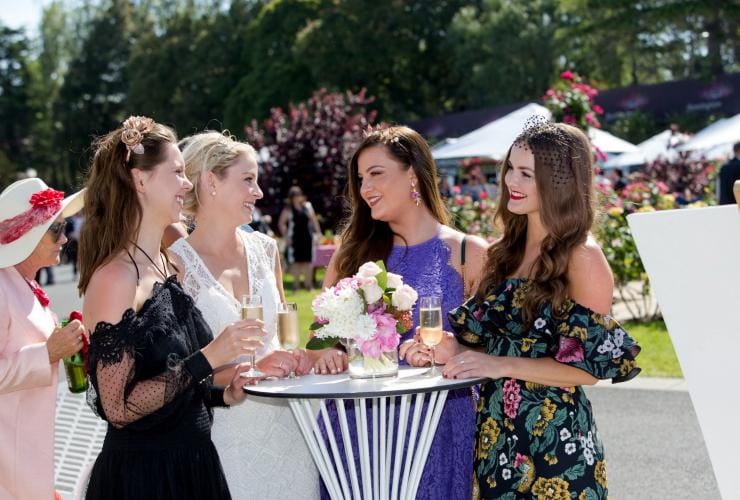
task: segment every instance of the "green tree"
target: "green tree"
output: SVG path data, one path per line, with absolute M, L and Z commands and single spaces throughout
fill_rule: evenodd
M 561 27 L 559 39 L 563 45 L 567 65 L 607 86 L 657 82 L 690 77 L 710 78 L 739 68 L 737 47 L 738 27 L 740 23 L 740 4 L 719 0 L 692 0 L 672 1 L 650 0 L 639 2 L 624 0 L 560 0 Z
M 128 97 L 131 109 L 173 125 L 183 134 L 209 127 L 223 128 L 226 98 L 244 73 L 244 54 L 246 28 L 255 8 L 251 2 L 235 1 L 225 10 L 220 10 L 220 1 L 198 2 L 190 1 L 166 2 L 169 10 L 155 10 L 158 16 L 144 12 L 143 29 L 139 42 L 133 47 L 128 71 L 130 84 Z
M 290 103 L 305 100 L 318 86 L 306 61 L 297 53 L 296 46 L 297 37 L 317 15 L 320 4 L 318 0 L 276 0 L 263 5 L 258 14 L 248 25 L 243 43 L 239 78 L 226 100 L 225 118 L 227 126 L 233 130 L 238 130 L 253 118 L 260 119 L 265 118 L 273 107 L 287 107 Z
M 135 39 L 131 21 L 132 9 L 128 0 L 110 0 L 97 11 L 89 29 L 89 33 L 82 43 L 80 50 L 72 60 L 54 106 L 55 128 L 55 144 L 61 167 L 61 180 L 66 184 L 72 184 L 79 171 L 86 166 L 91 138 L 103 134 L 115 127 L 126 117 L 128 85 L 127 70 L 130 48 Z
M 310 23 L 300 35 L 296 49 L 318 85 L 335 90 L 367 88 L 370 93 L 376 96 L 378 109 L 386 117 L 403 121 L 438 114 L 454 108 L 456 103 L 452 100 L 458 83 L 453 74 L 455 52 L 446 42 L 451 20 L 460 7 L 468 2 L 461 0 L 440 0 L 432 2 L 424 0 L 379 0 L 373 3 L 362 0 L 331 1 L 324 0 L 318 17 Z
M 520 2 L 508 0 L 484 0 L 479 8 L 468 6 L 461 9 L 452 21 L 450 43 L 454 50 L 454 73 L 457 78 L 457 99 L 462 108 L 471 108 L 538 99 L 545 91 L 556 76 L 559 48 L 556 42 L 557 20 L 557 2 L 553 0 L 538 0 L 530 2 Z
M 28 140 L 33 117 L 30 92 L 31 80 L 31 71 L 29 65 L 30 50 L 29 41 L 22 30 L 13 29 L 0 25 L 0 149 L 4 157 L 3 162 L 5 171 L 14 170 L 24 166 Z
M 59 157 L 54 146 L 55 131 L 53 110 L 69 63 L 72 55 L 73 43 L 70 33 L 72 17 L 60 1 L 54 1 L 43 9 L 39 30 L 39 37 L 36 41 L 36 51 L 38 55 L 31 64 L 33 79 L 29 89 L 35 114 L 32 126 L 29 155 L 31 163 L 41 178 L 54 187 L 66 189 L 70 188 L 66 165 L 58 165 Z

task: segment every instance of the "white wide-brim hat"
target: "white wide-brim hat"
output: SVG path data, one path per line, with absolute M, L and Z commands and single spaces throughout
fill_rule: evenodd
M 16 240 L 6 244 L 0 243 L 0 269 L 16 265 L 30 256 L 51 224 L 61 215 L 66 218 L 78 212 L 84 206 L 84 189 L 65 198 L 61 201 L 59 210 L 52 215 L 48 220 L 31 228 Z M 7 220 L 34 208 L 30 201 L 32 195 L 50 188 L 39 178 L 30 178 L 18 181 L 7 187 L 0 195 L 0 220 Z

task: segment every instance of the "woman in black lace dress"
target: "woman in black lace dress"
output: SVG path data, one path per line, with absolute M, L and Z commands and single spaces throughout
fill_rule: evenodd
M 238 367 L 223 371 L 225 388 L 214 385 L 213 371 L 257 345 L 247 336 L 262 333 L 262 322 L 247 319 L 229 326 L 216 340 L 188 295 L 181 288 L 160 242 L 166 226 L 179 219 L 184 194 L 193 187 L 183 173 L 183 161 L 172 130 L 143 117 L 130 117 L 121 127 L 98 140 L 87 184 L 91 195 L 85 202 L 86 223 L 80 238 L 80 291 L 85 294 L 84 313 L 88 325 L 94 325 L 89 354 L 90 389 L 87 396 L 92 407 L 109 425 L 102 450 L 94 465 L 85 496 L 89 499 L 221 499 L 230 497 L 219 459 L 210 437 L 213 406 L 229 406 L 244 401 Z

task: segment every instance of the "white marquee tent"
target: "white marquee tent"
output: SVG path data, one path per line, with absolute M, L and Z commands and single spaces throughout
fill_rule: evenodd
M 486 157 L 496 159 L 503 158 L 514 140 L 521 132 L 527 119 L 535 115 L 543 116 L 549 119 L 552 114 L 544 107 L 537 104 L 531 103 L 458 138 L 450 140 L 433 148 L 432 152 L 435 160 L 442 160 L 475 157 Z M 599 129 L 590 129 L 589 134 L 594 145 L 606 153 L 613 154 L 629 152 L 635 149 L 634 145 Z
M 703 129 L 699 132 L 689 141 L 678 148 L 679 151 L 690 151 L 699 153 L 705 157 L 704 153 L 711 153 L 710 156 L 715 156 L 719 153 L 724 153 L 731 154 L 733 144 L 740 141 L 740 113 L 730 118 L 720 120 Z
M 651 162 L 659 158 L 664 158 L 670 161 L 674 160 L 678 155 L 677 145 L 685 142 L 690 139 L 688 135 L 679 133 L 674 133 L 670 130 L 664 130 L 664 131 L 638 144 L 635 151 L 622 154 L 614 157 L 605 162 L 604 168 L 618 168 L 627 167 L 635 165 L 642 165 L 647 162 Z

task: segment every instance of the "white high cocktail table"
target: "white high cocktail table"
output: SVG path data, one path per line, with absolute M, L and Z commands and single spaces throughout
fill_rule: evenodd
M 448 380 L 440 376 L 430 377 L 423 376 L 430 368 L 401 367 L 397 378 L 352 380 L 347 373 L 335 375 L 306 375 L 299 378 L 263 381 L 257 385 L 245 386 L 244 390 L 249 394 L 265 397 L 287 398 L 314 460 L 332 499 L 342 500 L 359 499 L 391 500 L 415 498 L 422 472 L 449 390 L 468 387 L 487 379 Z M 344 403 L 347 398 L 354 401 L 357 443 L 352 442 Z M 326 407 L 326 399 L 335 399 L 340 429 L 334 429 Z M 319 411 L 329 442 L 328 448 L 321 431 L 310 399 L 321 399 Z M 345 456 L 343 461 L 337 442 L 337 432 L 342 439 Z M 355 453 L 359 456 L 360 470 L 355 467 Z M 372 436 L 368 429 L 368 415 L 372 420 Z M 428 401 L 427 410 L 422 412 L 424 400 Z M 347 464 L 349 481 L 343 463 Z M 408 445 L 404 453 L 408 429 Z M 410 409 L 412 398 L 414 402 L 412 413 Z M 399 417 L 397 422 L 394 415 L 397 410 Z

